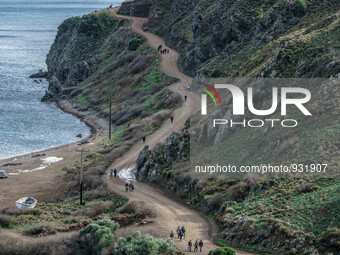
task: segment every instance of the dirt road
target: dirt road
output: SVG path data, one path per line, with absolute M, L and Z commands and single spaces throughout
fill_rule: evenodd
M 125 193 L 124 181 L 117 178 L 111 180 L 109 175 L 105 175 L 105 180 L 108 185 L 113 191 L 128 197 L 130 201 L 144 201 L 153 209 L 157 216 L 152 227 L 157 234 L 163 238 L 168 238 L 171 230 L 175 233 L 178 226 L 185 226 L 187 234 L 185 239 L 181 242 L 176 238 L 175 243 L 181 251 L 187 251 L 187 241 L 203 240 L 204 244 L 204 248 L 202 254 L 208 254 L 209 251 L 218 247 L 212 242 L 211 231 L 212 233 L 211 225 L 207 219 L 197 211 L 191 209 L 187 206 L 170 198 L 167 194 L 150 185 L 137 182 L 135 185 L 136 191 Z M 173 112 L 174 123 L 167 122 L 157 131 L 148 137 L 146 143 L 151 148 L 160 142 L 164 142 L 168 135 L 183 128 L 185 122 L 190 115 L 200 110 L 200 101 L 198 97 L 187 91 L 187 86 L 191 84 L 192 78 L 181 73 L 178 67 L 178 63 L 179 53 L 167 47 L 170 53 L 161 55 L 161 70 L 166 74 L 178 78 L 180 81 L 172 85 L 170 89 L 182 95 L 187 95 L 188 99 L 181 107 Z M 148 20 L 144 18 L 134 18 L 131 27 L 132 31 L 146 38 L 148 42 L 153 48 L 157 49 L 159 45 L 165 46 L 163 39 L 153 34 L 147 32 L 143 32 L 143 26 Z M 119 170 L 135 165 L 138 155 L 145 145 L 141 141 L 122 157 L 117 160 L 109 169 L 117 168 Z M 238 255 L 247 254 L 251 254 L 243 251 L 237 251 Z M 128 18 L 123 16 L 118 16 L 122 18 Z

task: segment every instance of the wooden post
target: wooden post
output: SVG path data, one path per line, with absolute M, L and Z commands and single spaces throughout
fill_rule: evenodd
M 83 162 L 83 153 L 85 152 L 89 152 L 89 150 L 79 149 L 81 150 L 75 150 L 81 153 L 81 161 L 80 178 L 80 205 L 83 205 L 83 185 L 84 179 Z

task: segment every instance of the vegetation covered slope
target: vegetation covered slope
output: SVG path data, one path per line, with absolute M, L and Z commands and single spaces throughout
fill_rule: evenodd
M 224 77 L 256 76 L 271 77 L 330 77 L 339 75 L 339 1 L 333 0 L 319 0 L 315 1 L 301 0 L 288 1 L 284 0 L 271 0 L 261 1 L 257 0 L 217 1 L 181 1 L 156 1 L 151 11 L 149 26 L 150 30 L 164 37 L 170 45 L 175 47 L 183 52 L 180 64 L 182 70 L 195 76 Z
M 169 91 L 166 87 L 176 80 L 166 76 L 160 71 L 158 54 L 152 48 L 148 46 L 144 39 L 131 33 L 126 27 L 125 20 L 117 19 L 112 12 L 103 11 L 83 16 L 68 19 L 59 26 L 58 33 L 47 57 L 47 61 L 50 85 L 43 100 L 55 100 L 66 99 L 74 103 L 74 106 L 83 111 L 93 111 L 101 117 L 108 117 L 109 97 L 113 103 L 113 123 L 119 126 L 139 118 L 144 118 L 162 110 L 174 108 L 181 103 L 179 97 Z
M 137 163 L 137 171 L 136 176 L 138 180 L 159 183 L 174 193 L 192 207 L 203 212 L 216 222 L 217 232 L 215 239 L 219 244 L 265 253 L 294 254 L 324 254 L 328 252 L 336 252 L 340 248 L 339 238 L 340 220 L 339 216 L 340 204 L 339 198 L 340 186 L 339 179 L 269 179 L 255 175 L 249 175 L 242 179 L 230 179 L 223 176 L 197 174 L 190 168 L 189 153 L 189 132 L 185 130 L 180 134 L 173 134 L 169 136 L 165 143 L 153 151 L 149 151 L 147 147 L 140 153 Z

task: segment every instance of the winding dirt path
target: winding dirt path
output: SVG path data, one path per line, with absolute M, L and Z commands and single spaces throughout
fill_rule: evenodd
M 175 233 L 178 226 L 186 226 L 186 238 L 181 242 L 175 237 L 175 242 L 178 248 L 184 252 L 187 250 L 187 243 L 190 239 L 193 241 L 202 239 L 204 243 L 204 248 L 202 254 L 207 254 L 211 250 L 218 247 L 213 243 L 211 234 L 212 230 L 210 222 L 200 213 L 179 202 L 176 201 L 160 190 L 151 185 L 145 184 L 139 182 L 135 183 L 135 191 L 127 193 L 125 191 L 124 182 L 117 178 L 111 179 L 107 174 L 104 178 L 110 189 L 129 198 L 129 201 L 144 201 L 152 208 L 156 215 L 152 228 L 156 231 L 158 237 L 164 238 L 168 238 L 171 230 Z M 151 149 L 157 144 L 164 141 L 172 132 L 177 132 L 184 127 L 184 123 L 191 114 L 197 112 L 200 108 L 200 100 L 198 96 L 188 91 L 187 86 L 191 84 L 192 78 L 180 72 L 178 65 L 179 54 L 175 51 L 167 47 L 170 53 L 161 55 L 161 70 L 167 75 L 178 78 L 180 81 L 168 87 L 173 91 L 189 97 L 178 110 L 173 111 L 174 123 L 166 122 L 162 126 L 158 131 L 147 137 L 146 143 Z M 164 40 L 158 36 L 147 32 L 143 32 L 143 25 L 148 21 L 144 18 L 133 17 L 133 22 L 131 27 L 132 31 L 146 38 L 148 42 L 153 48 L 157 49 L 159 45 L 165 46 Z M 122 157 L 116 160 L 109 169 L 117 168 L 119 170 L 135 165 L 138 155 L 145 145 L 141 141 Z M 252 254 L 242 251 L 236 251 L 238 255 Z M 121 18 L 128 18 L 128 17 L 116 15 Z

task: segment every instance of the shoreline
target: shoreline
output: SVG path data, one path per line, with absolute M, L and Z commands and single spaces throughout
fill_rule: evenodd
M 78 118 L 83 123 L 90 128 L 90 135 L 87 137 L 78 141 L 69 143 L 40 150 L 33 151 L 28 153 L 20 154 L 6 158 L 0 160 L 0 168 L 5 168 L 1 165 L 6 161 L 14 161 L 16 158 L 16 162 L 20 158 L 31 156 L 35 154 L 40 154 L 64 148 L 71 145 L 77 145 L 77 144 L 87 140 L 93 138 L 98 134 L 106 130 L 102 125 L 98 125 L 96 121 L 106 121 L 96 117 L 90 114 L 86 114 L 86 112 L 81 112 L 71 106 L 71 102 L 64 100 L 57 101 L 51 102 L 56 108 L 60 110 L 64 113 L 70 114 Z
M 1 200 L 0 210 L 7 208 L 15 208 L 15 201 L 22 197 L 31 196 L 35 198 L 40 202 L 48 202 L 63 199 L 64 191 L 58 191 L 54 186 L 61 187 L 65 174 L 65 169 L 72 168 L 79 164 L 80 160 L 80 154 L 79 149 L 86 149 L 90 154 L 100 152 L 103 148 L 98 144 L 107 136 L 106 120 L 97 117 L 94 113 L 88 112 L 80 112 L 72 106 L 72 103 L 66 100 L 61 100 L 54 103 L 55 107 L 66 113 L 74 115 L 91 128 L 91 132 L 90 136 L 79 141 L 49 148 L 44 150 L 24 154 L 0 160 L 0 169 L 7 171 L 8 179 L 0 179 L 0 202 Z M 62 160 L 48 164 L 42 160 L 47 158 L 58 158 Z M 88 143 L 81 145 L 77 145 L 83 141 L 88 141 Z M 3 167 L 3 165 L 9 163 L 13 163 L 13 165 Z M 31 157 L 38 154 L 46 154 L 36 157 Z

